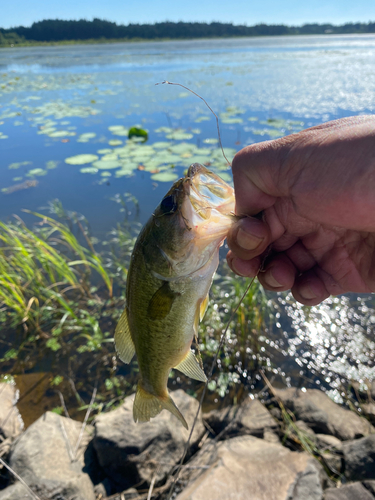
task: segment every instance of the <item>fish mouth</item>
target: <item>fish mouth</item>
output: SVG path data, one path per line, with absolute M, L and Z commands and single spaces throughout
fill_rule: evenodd
M 229 228 L 233 222 L 233 215 L 235 206 L 234 193 L 233 188 L 226 183 L 218 176 L 199 163 L 194 163 L 189 168 L 186 176 L 184 180 L 184 199 L 181 208 L 181 214 L 183 218 L 199 238 L 200 243 L 203 245 L 209 241 L 217 239 L 220 240 L 226 236 Z

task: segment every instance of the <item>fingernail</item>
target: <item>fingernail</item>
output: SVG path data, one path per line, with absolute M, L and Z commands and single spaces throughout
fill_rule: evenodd
M 303 299 L 309 300 L 317 298 L 317 295 L 313 292 L 311 288 L 308 284 L 303 284 L 305 285 L 301 285 L 299 291 L 300 294 Z
M 269 287 L 278 288 L 284 286 L 280 284 L 274 277 L 271 269 L 270 269 L 266 271 L 263 278 L 267 285 L 271 286 Z
M 234 258 L 230 259 L 226 259 L 228 260 L 228 263 L 234 272 L 240 276 L 247 276 L 241 272 L 237 267 L 235 263 L 236 261 L 236 259 Z
M 246 232 L 241 228 L 240 227 L 237 233 L 237 242 L 239 246 L 246 250 L 255 250 L 260 245 L 263 240 L 263 238 L 259 238 Z

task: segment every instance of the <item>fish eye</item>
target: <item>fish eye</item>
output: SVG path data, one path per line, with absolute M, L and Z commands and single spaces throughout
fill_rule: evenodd
M 162 201 L 160 205 L 162 212 L 166 214 L 175 212 L 177 209 L 177 204 L 173 195 L 172 195 L 165 197 Z

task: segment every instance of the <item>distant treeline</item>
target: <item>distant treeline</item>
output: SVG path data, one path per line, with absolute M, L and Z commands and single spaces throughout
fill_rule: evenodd
M 25 27 L 21 26 L 8 29 L 0 29 L 0 45 L 25 44 L 36 42 L 66 42 L 74 40 L 79 41 L 95 40 L 100 41 L 112 40 L 173 39 L 210 38 L 219 37 L 237 37 L 287 35 L 340 34 L 375 33 L 375 22 L 363 23 L 349 23 L 337 26 L 329 24 L 306 24 L 300 27 L 260 24 L 253 26 L 237 25 L 215 22 L 210 23 L 170 22 L 164 22 L 152 24 L 138 24 L 118 25 L 114 22 L 110 22 L 98 19 L 92 21 L 82 20 L 75 21 L 55 20 L 45 20 L 33 23 L 31 27 Z

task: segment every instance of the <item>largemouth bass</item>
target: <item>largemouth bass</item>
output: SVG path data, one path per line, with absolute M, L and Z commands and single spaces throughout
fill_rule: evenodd
M 135 422 L 148 421 L 167 408 L 188 429 L 186 421 L 168 393 L 167 384 L 169 374 L 172 367 L 197 380 L 206 381 L 206 377 L 190 347 L 208 305 L 208 293 L 219 262 L 219 250 L 234 219 L 234 192 L 232 187 L 200 164 L 192 164 L 185 177 L 175 182 L 142 230 L 136 242 L 132 255 L 128 273 L 126 296 L 126 306 L 115 330 L 115 343 L 120 359 L 129 364 L 136 352 L 138 360 L 140 377 L 134 402 L 133 415 Z

